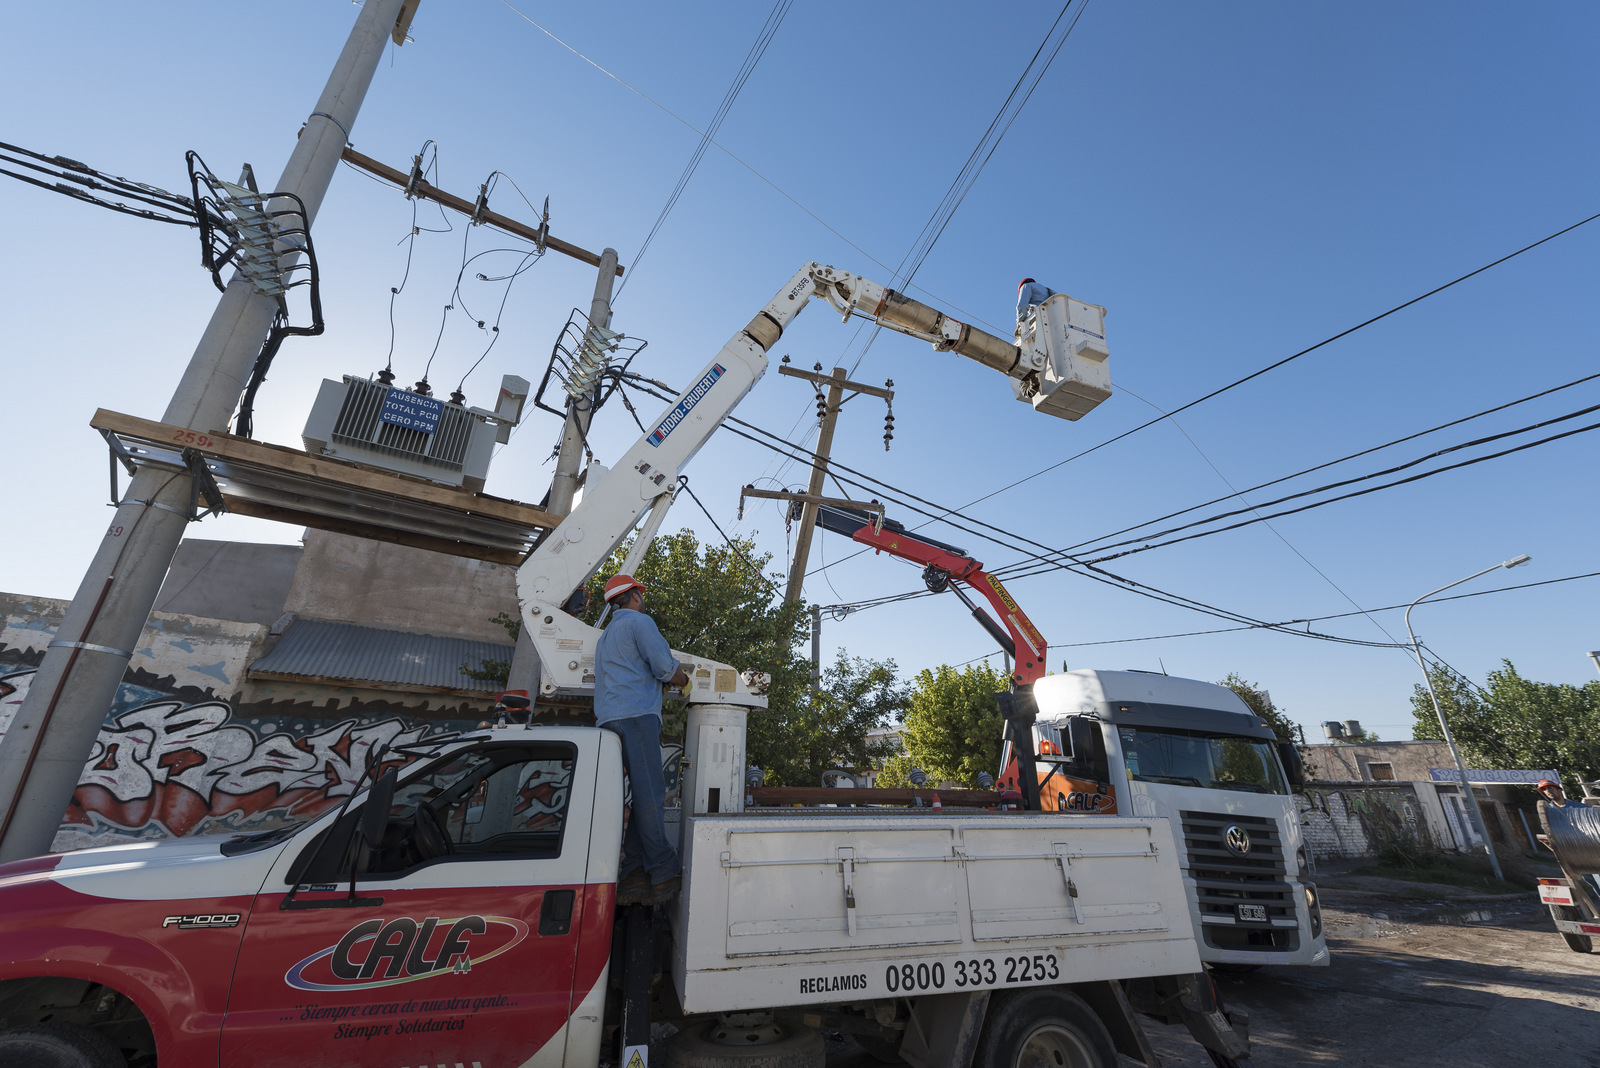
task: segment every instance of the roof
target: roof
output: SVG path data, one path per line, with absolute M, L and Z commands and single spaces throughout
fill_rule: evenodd
M 272 651 L 252 664 L 248 673 L 251 678 L 279 678 L 300 681 L 342 682 L 370 688 L 387 686 L 412 692 L 498 693 L 500 684 L 473 679 L 459 671 L 463 664 L 479 665 L 484 659 L 510 661 L 515 645 L 414 633 L 345 623 L 295 619 Z

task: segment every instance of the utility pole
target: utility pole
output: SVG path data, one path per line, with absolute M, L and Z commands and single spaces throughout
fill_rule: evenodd
M 812 621 L 811 626 L 811 679 L 813 695 L 820 691 L 821 615 L 821 605 L 812 605 L 809 609 Z
M 892 380 L 887 381 L 885 387 L 876 387 L 850 381 L 844 368 L 834 368 L 830 376 L 798 370 L 785 365 L 779 368 L 780 374 L 804 379 L 828 387 L 825 399 L 819 396 L 819 414 L 821 422 L 811 477 L 806 495 L 817 498 L 822 492 L 838 414 L 846 401 L 845 390 L 851 390 L 851 397 L 864 393 L 882 398 L 891 406 L 885 422 L 885 449 L 892 438 Z M 796 537 L 796 546 L 785 594 L 785 603 L 799 600 L 808 563 L 810 544 L 817 517 L 817 504 L 808 500 L 803 506 L 800 528 Z
M 142 467 L 132 480 L 34 678 L 34 684 L 0 745 L 0 863 L 48 852 L 177 547 L 192 516 L 190 475 Z M 300 197 L 308 226 L 319 209 L 391 33 L 401 39 L 417 0 L 367 0 L 274 190 Z M 224 432 L 279 306 L 237 272 L 224 291 L 164 414 L 162 422 L 203 432 Z
M 556 465 L 545 510 L 557 516 L 567 516 L 572 509 L 585 450 L 584 445 L 592 416 L 589 397 L 573 397 L 568 406 Z M 607 341 L 600 331 L 609 327 L 611 316 L 611 302 L 618 261 L 618 252 L 607 247 L 601 254 L 589 317 L 590 328 L 584 344 L 596 347 L 599 352 L 605 352 Z M 525 690 L 532 698 L 538 694 L 540 681 L 540 661 L 530 636 L 524 628 L 519 634 L 506 683 L 507 690 Z

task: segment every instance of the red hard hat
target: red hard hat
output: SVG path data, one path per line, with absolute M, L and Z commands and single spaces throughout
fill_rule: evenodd
M 634 589 L 645 590 L 645 586 L 630 575 L 618 574 L 609 579 L 606 583 L 604 590 L 604 600 L 608 602 Z
M 1028 277 L 1022 280 L 1019 284 L 1019 290 L 1022 285 L 1036 281 L 1034 278 Z
M 1565 790 L 1560 783 L 1549 779 L 1541 779 L 1535 789 L 1542 790 L 1548 787 L 1552 787 Z

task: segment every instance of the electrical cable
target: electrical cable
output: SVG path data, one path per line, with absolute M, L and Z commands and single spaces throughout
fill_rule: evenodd
M 1300 513 L 1327 505 L 1414 482 L 1444 473 L 1513 454 L 1580 434 L 1600 429 L 1600 421 L 1591 424 L 1492 453 L 1382 484 L 1344 494 L 1214 529 L 1141 546 L 1121 552 L 1080 561 L 1086 566 L 1097 564 L 1151 550 L 1237 529 L 1267 520 Z M 1390 470 L 1399 470 L 1427 460 L 1434 456 L 1473 444 L 1467 443 L 1411 462 Z M 1561 416 L 1553 422 L 1600 410 L 1600 404 L 1584 411 Z M 1510 434 L 1526 432 L 1522 430 L 1506 432 Z M 1278 501 L 1260 506 L 1270 507 Z M 1363 476 L 1359 481 L 1376 476 Z M 1334 485 L 1345 485 L 1351 483 L 1345 482 Z M 1288 496 L 1281 501 L 1293 499 Z M 1292 497 L 1305 496 L 1297 494 Z
M 706 128 L 650 230 L 632 260 L 630 269 L 617 289 L 613 304 L 636 274 L 651 243 L 672 211 L 698 167 L 707 149 L 730 111 L 733 104 L 764 54 L 792 5 L 793 0 L 777 0 L 713 116 Z
M 1069 551 L 1104 542 L 1111 538 L 1239 497 L 1321 470 L 1455 426 L 1463 424 L 1600 378 L 1600 373 L 1595 373 L 1546 389 L 1373 446 L 1232 493 L 1094 538 L 1066 547 Z
M 1596 213 L 1406 301 L 1342 331 L 1203 395 L 1164 414 L 1116 435 L 969 502 L 961 507 L 967 508 L 1005 492 L 1150 427 L 1322 348 L 1482 273 L 1600 218 L 1600 213 Z
M 1272 626 L 1252 617 L 1177 594 L 1095 567 L 1079 570 L 988 534 L 952 521 L 949 517 L 954 512 L 947 509 L 942 517 L 903 499 L 893 499 L 892 504 L 934 518 L 956 529 L 1032 557 L 1049 567 L 1057 568 L 1161 602 L 1236 621 Z M 794 456 L 792 443 L 784 442 L 771 432 L 730 416 L 724 424 L 730 432 L 770 449 Z M 868 492 L 881 492 L 888 496 L 908 498 L 925 503 L 936 509 L 940 506 L 866 475 L 861 475 L 885 489 L 876 490 L 864 483 L 834 475 L 839 482 L 854 485 Z M 1348 644 L 1389 648 L 1389 644 L 1308 632 L 1285 631 L 1293 634 Z M 1051 548 L 977 520 L 963 516 L 968 522 L 997 531 L 1002 536 L 1035 545 L 1050 552 Z M 643 376 L 625 375 L 638 388 L 670 403 L 672 399 L 637 385 Z M 780 442 L 776 444 L 740 429 L 741 425 Z M 853 468 L 830 460 L 830 466 L 857 474 Z

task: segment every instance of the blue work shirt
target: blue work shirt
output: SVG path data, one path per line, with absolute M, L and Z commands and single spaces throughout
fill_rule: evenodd
M 680 666 L 654 621 L 645 613 L 623 608 L 613 614 L 596 647 L 594 706 L 597 725 L 620 719 L 650 715 L 660 718 L 662 705 L 662 684 L 671 680 Z
M 1022 285 L 1019 289 L 1017 308 L 1017 322 L 1024 322 L 1030 309 L 1034 306 L 1040 304 L 1055 293 L 1049 288 L 1037 282 L 1030 282 Z

